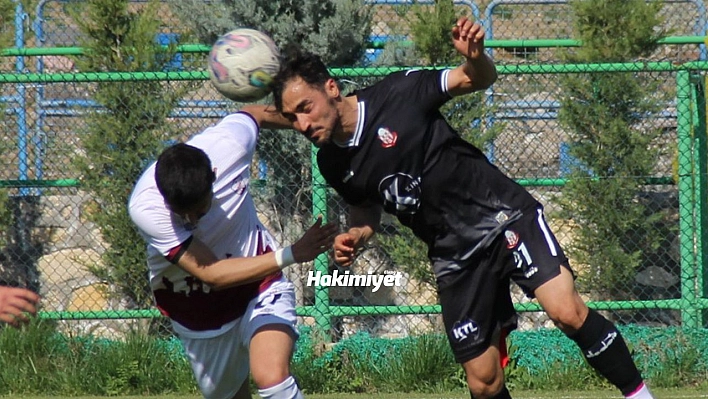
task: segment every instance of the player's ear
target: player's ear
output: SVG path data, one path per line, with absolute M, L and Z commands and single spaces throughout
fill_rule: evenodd
M 333 78 L 329 78 L 325 83 L 325 91 L 330 97 L 335 98 L 339 96 L 340 95 L 340 91 L 337 83 Z
M 216 169 L 215 167 L 211 172 L 211 183 L 214 183 L 216 178 L 216 173 L 215 175 Z

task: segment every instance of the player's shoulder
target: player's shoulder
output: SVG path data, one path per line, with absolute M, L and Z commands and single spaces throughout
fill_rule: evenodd
M 139 177 L 134 185 L 133 190 L 129 198 L 129 205 L 133 205 L 139 202 L 141 198 L 145 197 L 149 193 L 152 188 L 156 189 L 157 187 L 156 183 L 155 176 L 156 163 L 154 162 L 146 168 Z
M 169 218 L 170 212 L 165 204 L 164 200 L 157 187 L 154 176 L 154 164 L 150 167 L 140 176 L 128 200 L 127 208 L 131 218 L 141 229 L 145 230 L 145 227 L 155 224 L 160 219 Z
M 216 124 L 207 128 L 201 133 L 192 137 L 187 143 L 203 150 L 209 155 L 210 152 L 229 149 L 230 145 L 236 144 L 250 151 L 255 145 L 259 132 L 259 127 L 255 120 L 250 114 L 242 112 L 236 112 L 225 117 Z
M 388 75 L 387 79 L 393 80 L 410 81 L 429 78 L 435 78 L 439 77 L 443 70 L 438 69 L 424 68 L 412 68 L 394 72 Z
M 218 122 L 214 128 L 221 129 L 232 130 L 236 129 L 240 131 L 258 134 L 259 126 L 254 116 L 247 112 L 241 111 L 236 112 L 228 115 Z
M 437 86 L 445 70 L 425 68 L 413 68 L 392 72 L 379 82 L 371 87 L 376 91 L 383 91 L 396 92 L 403 91 L 407 92 L 416 87 L 427 84 Z

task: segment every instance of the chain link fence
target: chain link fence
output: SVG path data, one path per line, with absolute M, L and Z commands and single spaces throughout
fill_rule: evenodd
M 565 0 L 454 1 L 459 10 L 477 18 L 487 29 L 488 45 L 501 74 L 497 83 L 480 97 L 486 113 L 472 122 L 481 130 L 496 132 L 484 149 L 490 159 L 545 204 L 549 223 L 571 258 L 583 297 L 618 322 L 665 326 L 705 327 L 708 305 L 707 270 L 703 259 L 706 182 L 705 104 L 703 82 L 705 52 L 706 10 L 702 1 L 666 1 L 661 13 L 671 36 L 649 57 L 630 64 L 566 64 L 563 60 L 579 46 L 573 38 L 573 12 Z M 84 134 L 106 108 L 96 100 L 96 93 L 110 84 L 140 89 L 147 82 L 161 82 L 167 90 L 187 90 L 166 116 L 154 150 L 203 130 L 239 106 L 223 99 L 206 81 L 204 46 L 176 54 L 160 71 L 123 73 L 81 71 L 76 62 L 81 56 L 81 32 L 66 11 L 68 2 L 42 0 L 28 18 L 18 6 L 16 48 L 0 59 L 2 169 L 0 173 L 0 284 L 30 287 L 43 295 L 43 317 L 61 319 L 68 329 L 117 337 L 134 324 L 160 315 L 143 296 L 125 293 L 127 289 L 140 290 L 147 286 L 146 265 L 137 265 L 127 281 L 105 271 L 114 267 L 106 254 L 117 247 L 106 239 L 113 227 L 95 222 L 105 202 L 83 184 L 84 173 L 76 162 L 87 155 Z M 359 257 L 351 274 L 401 275 L 392 287 L 315 287 L 308 278 L 311 272 L 330 274 L 337 270 L 328 257 L 288 269 L 287 276 L 296 283 L 300 324 L 319 327 L 335 340 L 361 332 L 390 337 L 440 330 L 442 325 L 435 291 L 430 279 L 410 271 L 413 266 L 425 266 L 424 252 L 405 260 L 390 251 L 390 246 L 373 243 Z M 283 245 L 293 243 L 318 213 L 346 227 L 347 207 L 325 184 L 312 164 L 313 149 L 293 133 L 264 131 L 261 137 L 250 183 L 261 219 Z M 563 118 L 579 98 L 568 97 L 573 88 L 616 81 L 645 81 L 651 90 L 644 98 L 653 102 L 642 114 L 632 116 L 624 143 L 597 142 L 598 153 L 584 153 L 583 141 Z M 373 0 L 371 45 L 356 66 L 332 70 L 349 89 L 365 85 L 400 67 L 385 63 L 389 44 L 411 45 L 408 25 L 411 1 Z M 630 143 L 635 153 L 651 154 L 650 166 L 642 170 L 613 164 L 610 174 L 600 169 L 602 154 L 621 160 Z M 522 329 L 549 325 L 537 306 L 513 287 L 518 310 L 523 311 Z M 166 26 L 155 40 L 170 45 L 181 33 L 166 3 L 160 7 Z M 385 217 L 381 237 L 417 249 L 390 219 Z M 109 171 L 104 174 L 108 182 L 131 186 Z M 614 197 L 602 190 L 608 187 L 618 187 Z M 135 240 L 134 247 L 144 249 L 143 241 Z M 151 159 L 145 159 L 135 168 L 142 169 Z M 152 109 L 139 109 L 148 119 Z M 605 238 L 589 235 L 593 229 Z

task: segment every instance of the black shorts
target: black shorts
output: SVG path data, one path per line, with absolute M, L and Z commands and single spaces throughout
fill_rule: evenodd
M 524 292 L 527 296 L 532 297 L 535 289 L 560 274 L 560 265 L 564 266 L 572 273 L 567 259 L 555 237 L 544 220 L 542 207 L 523 216 L 508 227 L 504 233 L 499 236 L 487 250 L 472 260 L 466 261 L 461 270 L 438 278 L 438 291 L 444 323 L 448 338 L 457 362 L 463 363 L 480 355 L 491 345 L 492 338 L 502 330 L 507 333 L 516 327 L 518 317 L 514 309 L 510 294 L 510 280 L 514 281 Z

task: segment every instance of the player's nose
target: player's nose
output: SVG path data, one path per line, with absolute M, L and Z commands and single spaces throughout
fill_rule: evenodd
M 306 116 L 302 115 L 298 115 L 297 118 L 297 125 L 298 129 L 302 132 L 309 133 L 311 133 L 311 121 Z

